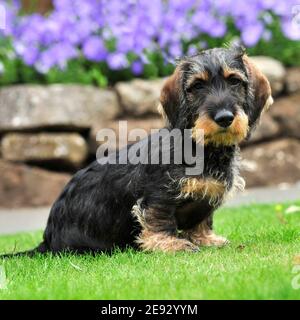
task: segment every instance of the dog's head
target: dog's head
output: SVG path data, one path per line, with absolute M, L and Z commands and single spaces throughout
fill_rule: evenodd
M 161 93 L 161 112 L 168 122 L 171 128 L 192 129 L 194 139 L 198 142 L 202 141 L 203 136 L 199 136 L 199 129 L 204 130 L 204 144 L 211 143 L 217 145 L 232 145 L 237 144 L 247 137 L 257 122 L 263 110 L 267 109 L 272 103 L 270 84 L 266 78 L 246 55 L 242 47 L 232 47 L 230 48 L 217 48 L 204 51 L 197 55 L 180 60 L 173 74 L 166 82 Z

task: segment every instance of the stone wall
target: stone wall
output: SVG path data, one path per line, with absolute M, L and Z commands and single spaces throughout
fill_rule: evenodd
M 0 206 L 5 207 L 32 206 L 41 206 L 50 205 L 73 173 L 94 159 L 97 147 L 96 134 L 102 128 L 118 129 L 118 121 L 123 119 L 128 121 L 128 129 L 141 128 L 148 130 L 163 127 L 163 122 L 157 112 L 158 99 L 164 79 L 154 80 L 143 80 L 137 79 L 130 82 L 118 83 L 112 89 L 101 89 L 89 86 L 69 85 L 53 85 L 49 86 L 29 85 L 6 87 L 0 88 Z M 256 62 L 271 81 L 275 103 L 269 112 L 264 115 L 260 125 L 249 141 L 242 144 L 243 171 L 248 187 L 293 183 L 300 180 L 300 102 L 300 68 L 285 69 L 278 61 L 265 57 L 254 57 Z

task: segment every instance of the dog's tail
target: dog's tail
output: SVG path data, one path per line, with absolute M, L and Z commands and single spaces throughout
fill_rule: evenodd
M 8 254 L 0 255 L 0 259 L 10 258 L 26 256 L 28 257 L 32 257 L 39 253 L 42 254 L 48 252 L 49 250 L 45 242 L 43 242 L 40 244 L 35 248 L 34 249 L 21 252 L 13 253 Z

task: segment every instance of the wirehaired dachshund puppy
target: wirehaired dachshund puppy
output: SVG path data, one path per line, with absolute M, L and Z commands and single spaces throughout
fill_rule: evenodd
M 169 131 L 175 128 L 181 130 L 190 129 L 193 144 L 202 144 L 204 149 L 204 170 L 198 175 L 190 176 L 186 174 L 186 165 L 184 161 L 180 164 L 140 164 L 115 164 L 94 162 L 77 173 L 66 186 L 52 207 L 42 242 L 37 248 L 27 253 L 59 252 L 68 251 L 80 253 L 85 252 L 110 252 L 115 248 L 123 249 L 131 246 L 147 251 L 196 251 L 200 246 L 221 245 L 227 244 L 227 240 L 213 232 L 213 213 L 224 201 L 231 191 L 244 186 L 243 180 L 238 174 L 239 144 L 248 137 L 257 124 L 262 112 L 272 104 L 271 90 L 268 80 L 249 59 L 241 47 L 236 46 L 228 48 L 215 48 L 180 60 L 173 74 L 166 81 L 161 93 L 159 109 L 166 121 L 166 127 Z M 136 144 L 125 147 L 127 151 Z M 200 136 L 198 128 L 204 135 Z

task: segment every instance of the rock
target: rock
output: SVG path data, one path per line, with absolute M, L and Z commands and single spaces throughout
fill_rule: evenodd
M 0 173 L 1 177 L 0 182 L 0 206 L 10 208 L 25 207 L 50 206 L 55 200 L 61 192 L 63 188 L 69 180 L 70 176 L 66 174 L 53 173 L 42 169 L 31 167 L 25 165 L 15 164 L 0 160 Z
M 30 134 L 19 134 L 12 133 L 5 135 L 1 143 L 2 156 L 6 160 L 33 163 L 53 162 L 70 166 L 76 168 L 81 166 L 86 159 L 88 154 L 88 148 L 84 139 L 78 133 L 52 133 Z
M 123 107 L 128 113 L 136 115 L 140 115 L 149 113 L 156 114 L 159 100 L 160 92 L 164 83 L 165 79 L 149 80 L 136 79 L 129 82 L 120 82 L 116 84 L 115 89 L 118 95 L 119 95 L 120 101 Z
M 0 131 L 7 131 L 26 130 L 31 131 L 38 130 L 42 128 L 54 128 L 71 129 L 74 131 L 79 131 L 89 129 L 92 123 L 105 120 L 112 119 L 119 113 L 119 106 L 116 94 L 112 91 L 95 88 L 91 86 L 71 85 L 52 85 L 48 86 L 32 85 L 20 85 L 7 87 L 0 89 Z
M 242 151 L 243 167 L 241 174 L 245 179 L 246 183 L 246 187 L 253 187 L 279 184 L 284 183 L 294 183 L 300 181 L 300 142 L 294 139 L 281 139 L 278 140 L 248 147 Z
M 299 93 L 285 97 L 277 99 L 274 104 L 270 109 L 270 113 L 272 117 L 278 124 L 280 128 L 280 134 L 284 136 L 288 136 L 293 137 L 300 138 L 300 93 Z
M 252 134 L 250 138 L 245 144 L 249 144 L 267 140 L 274 138 L 275 138 L 279 135 L 280 129 L 278 123 L 273 119 L 269 113 L 268 111 L 267 113 L 263 114 L 261 118 L 261 120 L 256 129 Z
M 275 96 L 279 94 L 283 90 L 284 86 L 284 82 L 286 74 L 286 70 L 281 62 L 273 58 L 265 56 L 254 56 L 250 58 L 266 76 L 270 82 L 272 90 L 272 95 Z
M 287 69 L 286 80 L 286 88 L 288 93 L 294 93 L 300 91 L 300 67 L 293 67 Z
M 95 155 L 96 149 L 104 142 L 96 140 L 97 133 L 101 130 L 105 128 L 112 129 L 116 134 L 116 141 L 117 145 L 114 143 L 111 144 L 110 150 L 115 150 L 123 147 L 128 144 L 123 140 L 119 141 L 119 121 L 112 121 L 103 126 L 96 126 L 92 129 L 90 137 L 90 148 Z M 122 121 L 126 121 L 127 125 L 127 133 L 134 129 L 140 129 L 145 130 L 144 138 L 150 133 L 151 129 L 159 129 L 164 126 L 164 122 L 161 118 L 157 118 L 151 117 L 153 118 L 140 119 L 136 119 L 132 118 L 121 120 Z M 133 142 L 135 141 L 130 141 Z

